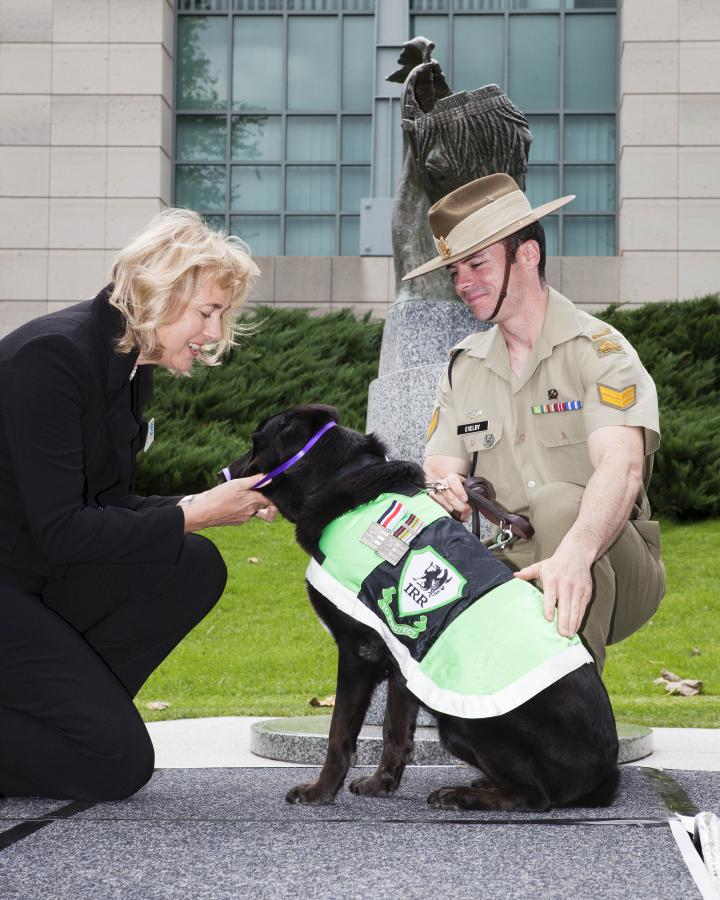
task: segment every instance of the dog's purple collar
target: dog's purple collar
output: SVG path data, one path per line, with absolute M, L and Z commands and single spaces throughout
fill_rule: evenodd
M 283 473 L 307 454 L 310 450 L 326 432 L 337 424 L 335 421 L 330 421 L 311 437 L 304 447 L 288 460 L 270 472 L 259 482 L 253 486 L 253 490 L 257 490 L 263 487 L 275 477 Z M 232 476 L 228 467 L 221 469 L 223 475 L 227 481 L 232 480 Z

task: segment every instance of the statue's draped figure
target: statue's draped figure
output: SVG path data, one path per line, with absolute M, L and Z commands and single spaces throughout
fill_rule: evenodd
M 401 276 L 438 254 L 426 219 L 430 205 L 451 191 L 474 179 L 498 172 L 510 174 L 524 191 L 528 156 L 532 138 L 526 117 L 495 84 L 471 91 L 452 93 L 438 62 L 430 57 L 435 45 L 425 37 L 417 37 L 405 44 L 398 60 L 402 67 L 386 79 L 404 83 L 402 98 L 403 164 L 394 206 L 392 228 L 396 283 L 396 299 L 450 300 L 455 296 L 446 273 L 442 269 L 404 284 Z

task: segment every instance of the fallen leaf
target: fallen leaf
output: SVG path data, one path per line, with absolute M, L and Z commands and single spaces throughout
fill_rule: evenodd
M 335 695 L 331 695 L 321 699 L 315 697 L 311 698 L 308 702 L 310 706 L 317 707 L 335 707 Z
M 661 677 L 668 681 L 675 682 L 683 681 L 681 677 L 668 670 L 664 668 L 660 672 Z
M 247 562 L 251 564 L 259 564 L 261 561 L 258 557 L 252 556 L 247 558 Z
M 702 691 L 703 683 L 701 680 L 691 679 L 684 679 L 664 668 L 660 672 L 660 677 L 656 678 L 653 683 L 657 686 L 664 686 L 667 693 L 683 696 L 693 696 L 698 694 Z
M 672 682 L 666 685 L 666 691 L 670 694 L 678 694 L 682 696 L 693 696 L 700 693 L 703 686 L 703 682 L 699 680 L 694 680 L 686 679 L 676 682 Z
M 169 707 L 169 703 L 165 701 L 151 701 L 146 704 L 146 708 L 150 710 L 163 710 Z

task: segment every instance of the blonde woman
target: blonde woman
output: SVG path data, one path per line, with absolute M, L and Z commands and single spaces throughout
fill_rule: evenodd
M 214 544 L 193 531 L 212 525 L 241 524 L 255 515 L 272 520 L 276 510 L 252 487 L 260 478 L 238 479 L 192 497 L 141 497 L 131 492 L 135 456 L 152 441 L 153 431 L 142 415 L 151 393 L 155 365 L 186 375 L 195 363 L 216 364 L 234 338 L 234 317 L 258 272 L 243 243 L 208 229 L 196 213 L 170 208 L 156 217 L 119 255 L 112 269 L 112 283 L 93 299 L 34 320 L 0 340 L 0 794 L 93 800 L 121 798 L 136 792 L 151 777 L 154 761 L 152 743 L 131 699 L 151 673 L 218 600 L 226 584 L 226 567 Z

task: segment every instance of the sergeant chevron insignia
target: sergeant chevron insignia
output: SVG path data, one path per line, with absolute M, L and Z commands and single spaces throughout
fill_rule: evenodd
M 597 385 L 600 403 L 622 411 L 635 405 L 637 401 L 636 390 L 636 385 L 631 385 L 621 389 L 618 389 L 599 383 Z

